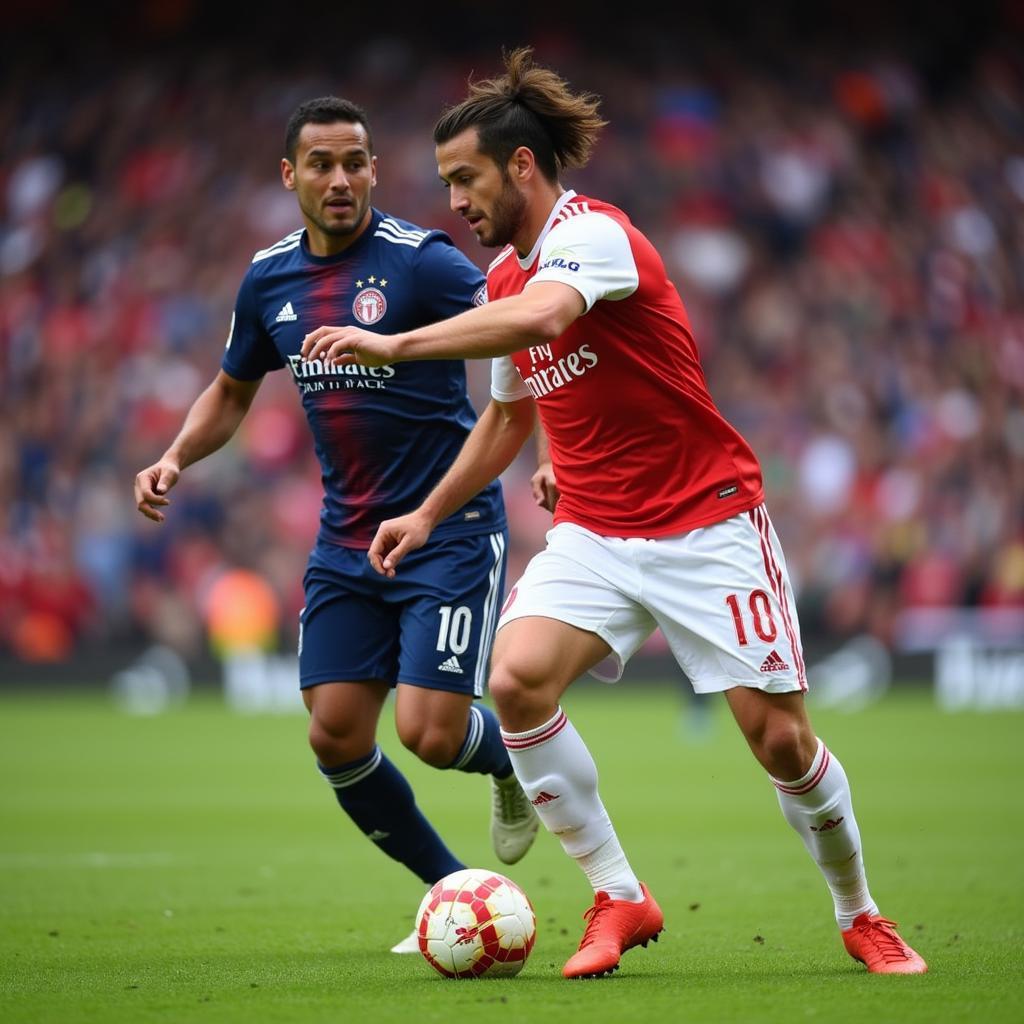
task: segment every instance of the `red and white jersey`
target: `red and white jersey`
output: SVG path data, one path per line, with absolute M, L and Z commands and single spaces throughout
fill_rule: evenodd
M 655 248 L 619 208 L 569 191 L 561 195 L 531 252 L 522 260 L 510 245 L 490 264 L 487 281 L 489 301 L 518 294 L 535 281 L 557 281 L 573 287 L 584 299 L 587 311 L 554 341 L 493 360 L 491 392 L 496 401 L 511 402 L 533 395 L 548 437 L 560 495 L 554 522 L 573 522 L 605 537 L 666 537 L 720 521 L 759 505 L 764 499 L 759 463 L 745 440 L 721 415 L 709 394 L 684 306 Z

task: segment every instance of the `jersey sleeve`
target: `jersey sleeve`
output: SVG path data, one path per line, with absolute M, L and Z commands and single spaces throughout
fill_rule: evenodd
M 273 370 L 282 368 L 285 364 L 259 316 L 252 274 L 248 273 L 244 278 L 238 292 L 221 366 L 226 373 L 239 380 L 256 380 Z
M 603 299 L 615 301 L 628 298 L 639 286 L 639 275 L 628 238 L 622 226 L 606 214 L 591 212 L 571 217 L 551 229 L 541 246 L 538 270 L 526 286 L 543 281 L 553 281 L 570 285 L 582 295 L 588 312 L 595 302 Z
M 491 395 L 494 400 L 506 403 L 514 402 L 530 397 L 531 393 L 519 374 L 509 356 L 493 358 L 491 365 Z
M 485 280 L 481 271 L 442 233 L 435 233 L 426 239 L 417 252 L 416 269 L 417 288 L 425 304 L 434 315 L 435 320 L 446 319 L 464 311 L 474 305 L 481 305 L 485 300 Z

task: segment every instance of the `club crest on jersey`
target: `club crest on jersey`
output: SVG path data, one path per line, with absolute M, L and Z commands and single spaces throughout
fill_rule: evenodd
M 366 287 L 357 293 L 353 302 L 353 313 L 359 322 L 366 325 L 371 325 L 380 321 L 386 313 L 387 305 L 384 293 L 376 287 Z

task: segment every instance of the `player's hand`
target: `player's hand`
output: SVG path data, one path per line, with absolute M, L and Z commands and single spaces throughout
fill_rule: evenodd
M 137 508 L 143 515 L 158 523 L 164 522 L 165 517 L 159 508 L 170 504 L 170 499 L 166 497 L 167 492 L 176 484 L 180 475 L 180 469 L 176 464 L 167 460 L 162 460 L 140 472 L 135 478 L 134 491 Z
M 537 505 L 553 513 L 560 494 L 556 481 L 552 463 L 548 460 L 538 464 L 537 469 L 531 478 L 531 486 L 533 495 Z
M 397 346 L 393 338 L 349 326 L 340 327 L 322 326 L 305 336 L 300 351 L 306 361 L 321 360 L 326 366 L 356 363 L 369 367 L 381 367 L 397 360 Z
M 368 552 L 368 557 L 374 570 L 389 578 L 393 578 L 398 564 L 407 554 L 421 547 L 428 539 L 432 526 L 423 516 L 414 512 L 395 519 L 384 521 L 379 527 Z

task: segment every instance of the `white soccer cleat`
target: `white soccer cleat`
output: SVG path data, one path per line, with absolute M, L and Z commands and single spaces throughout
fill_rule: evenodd
M 419 941 L 417 931 L 414 929 L 407 937 L 391 948 L 391 952 L 397 954 L 416 954 L 420 952 Z
M 522 858 L 533 844 L 540 823 L 537 814 L 514 774 L 502 781 L 492 776 L 492 807 L 491 834 L 492 846 L 498 859 L 505 864 L 514 864 Z

